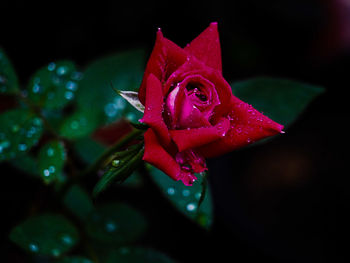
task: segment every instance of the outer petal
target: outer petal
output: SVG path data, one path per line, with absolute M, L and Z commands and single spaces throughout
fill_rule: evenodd
M 186 51 L 194 56 L 210 67 L 219 70 L 221 73 L 222 71 L 221 50 L 218 31 L 217 24 L 216 22 L 210 24 L 208 28 L 206 29 L 196 38 L 187 46 L 185 48 Z
M 154 74 L 150 74 L 147 79 L 146 97 L 145 110 L 144 115 L 141 121 L 149 125 L 157 135 L 161 143 L 165 146 L 169 145 L 171 140 L 169 134 L 168 129 L 163 119 L 162 115 L 164 103 L 163 101 L 162 86 L 158 78 Z
M 181 169 L 179 165 L 171 155 L 166 151 L 164 149 L 160 144 L 157 138 L 152 129 L 148 129 L 144 134 L 145 144 L 145 154 L 144 152 L 143 160 L 153 165 L 164 172 L 174 180 L 178 180 L 180 175 Z
M 233 102 L 232 111 L 230 115 L 231 120 L 230 123 L 231 126 L 225 137 L 201 147 L 197 150 L 206 158 L 218 156 L 236 149 L 256 141 L 282 132 L 283 126 L 273 121 L 256 110 L 250 105 L 234 97 Z
M 152 74 L 156 76 L 161 82 L 165 81 L 169 75 L 173 72 L 186 61 L 187 53 L 181 48 L 171 41 L 165 38 L 160 30 L 158 30 L 155 45 L 152 52 L 147 64 L 142 82 L 139 91 L 139 97 L 140 101 L 144 104 L 145 103 L 146 89 L 146 83 L 149 75 Z
M 230 127 L 230 123 L 228 119 L 223 118 L 217 125 L 209 127 L 198 128 L 192 129 L 186 130 L 188 129 L 182 130 L 170 130 L 171 137 L 177 146 L 180 152 L 184 151 L 184 150 L 196 148 L 200 146 L 204 145 L 217 140 L 223 137 Z

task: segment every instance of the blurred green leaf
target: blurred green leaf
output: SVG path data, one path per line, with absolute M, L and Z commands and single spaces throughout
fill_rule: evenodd
M 11 110 L 5 112 L 0 115 L 0 161 L 12 159 L 25 153 L 29 151 L 32 146 L 36 145 L 40 138 L 42 134 L 43 130 L 43 123 L 41 119 L 34 114 L 27 110 L 23 109 L 17 109 Z
M 68 117 L 63 121 L 59 129 L 59 134 L 64 137 L 70 139 L 77 139 L 85 137 L 89 135 L 95 130 L 98 125 L 98 120 L 95 114 L 89 114 L 88 111 L 84 110 L 79 110 Z
M 102 205 L 96 208 L 97 209 L 88 216 L 86 223 L 86 230 L 88 235 L 95 240 L 104 243 L 110 243 L 115 246 L 122 245 L 135 241 L 145 232 L 147 224 L 143 216 L 136 210 L 126 204 L 118 203 L 111 203 Z
M 6 55 L 4 51 L 0 48 L 0 94 L 2 93 L 9 94 L 13 94 L 19 91 L 19 88 L 17 76 L 14 69 L 13 68 L 12 64 Z
M 93 261 L 87 258 L 80 256 L 67 256 L 63 258 L 62 258 L 55 262 L 60 263 L 93 263 Z
M 213 219 L 213 213 L 211 193 L 209 187 L 209 185 L 205 195 L 205 196 L 198 210 L 198 204 L 201 199 L 202 191 L 202 183 L 203 179 L 202 175 L 198 174 L 196 175 L 198 179 L 194 183 L 192 186 L 186 186 L 180 181 L 175 181 L 161 171 L 154 167 L 149 165 L 147 165 L 150 172 L 151 176 L 162 192 L 175 207 L 177 209 L 186 216 L 206 229 L 210 229 Z
M 63 170 L 64 165 L 66 160 L 66 151 L 63 143 L 57 140 L 54 140 L 47 143 L 41 147 L 38 157 L 38 162 L 39 172 L 42 178 L 45 183 L 50 183 L 56 180 Z
M 234 83 L 232 87 L 233 94 L 242 100 L 250 104 L 255 108 L 263 113 L 273 120 L 286 126 L 288 126 L 296 120 L 297 118 L 314 98 L 326 91 L 321 87 L 284 79 L 262 77 Z
M 72 249 L 79 241 L 79 237 L 77 229 L 64 217 L 58 214 L 44 214 L 36 216 L 30 218 L 20 224 L 13 229 L 10 234 L 10 239 L 23 249 L 32 253 L 57 257 Z
M 28 154 L 22 156 L 17 160 L 11 160 L 10 164 L 19 170 L 25 173 L 35 177 L 40 178 L 38 163 L 37 159 L 32 156 Z
M 91 214 L 94 210 L 94 206 L 91 199 L 90 198 L 86 191 L 82 189 L 79 185 L 72 185 L 64 197 L 63 202 L 66 207 L 75 215 L 80 219 L 83 221 L 87 219 L 89 214 Z
M 141 263 L 139 262 L 146 263 L 174 263 L 176 262 L 161 252 L 158 251 L 151 248 L 133 247 L 123 247 L 119 249 L 112 251 L 109 255 L 104 263 L 116 263 L 114 262 L 123 263 Z
M 89 137 L 85 137 L 85 138 L 78 139 L 78 140 L 74 142 L 74 148 L 80 157 L 85 163 L 90 164 L 92 163 L 104 152 L 106 148 L 105 146 Z
M 115 93 L 111 86 L 112 86 L 119 90 L 126 90 L 135 91 L 138 89 L 142 79 L 144 67 L 144 59 L 145 55 L 143 50 L 136 49 L 107 56 L 96 60 L 88 65 L 84 73 L 84 77 L 81 83 L 80 88 L 77 93 L 77 99 L 78 107 L 80 108 L 89 110 L 90 114 L 97 116 L 100 121 L 100 124 L 110 123 L 128 115 L 135 115 L 134 111 L 123 98 Z
M 29 82 L 28 89 L 28 97 L 32 103 L 40 107 L 48 109 L 60 109 L 72 102 L 75 97 L 75 94 L 78 89 L 80 80 L 82 79 L 82 74 L 76 70 L 74 63 L 70 61 L 60 61 L 56 62 L 52 62 L 37 71 Z

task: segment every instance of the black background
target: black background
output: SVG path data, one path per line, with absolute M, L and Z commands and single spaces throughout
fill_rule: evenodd
M 265 260 L 272 262 L 344 262 L 349 243 L 345 233 L 348 186 L 345 181 L 348 172 L 344 168 L 347 137 L 346 92 L 349 87 L 350 49 L 337 49 L 336 38 L 326 34 L 333 20 L 327 1 L 298 0 L 278 1 L 239 0 L 232 1 L 168 2 L 144 1 L 140 3 L 129 1 L 104 1 L 77 3 L 65 1 L 52 1 L 42 4 L 14 0 L 0 5 L 0 44 L 11 59 L 17 71 L 22 84 L 40 67 L 51 61 L 61 59 L 71 59 L 82 67 L 99 56 L 134 47 L 145 47 L 149 54 L 153 45 L 157 28 L 161 27 L 165 36 L 181 46 L 187 44 L 213 21 L 218 21 L 222 48 L 224 77 L 230 81 L 239 80 L 260 75 L 289 78 L 326 87 L 327 92 L 313 101 L 302 115 L 285 133 L 267 144 L 244 149 L 208 161 L 215 208 L 215 217 L 212 231 L 208 234 L 180 215 L 165 201 L 151 182 L 143 190 L 107 194 L 105 198 L 122 198 L 144 211 L 152 225 L 141 244 L 151 246 L 167 253 L 180 262 L 200 262 L 204 260 L 232 262 L 254 262 Z M 7 240 L 9 230 L 26 217 L 33 203 L 49 195 L 45 187 L 6 165 L 1 163 L 1 195 L 2 211 L 1 257 L 6 262 L 28 262 L 28 256 Z

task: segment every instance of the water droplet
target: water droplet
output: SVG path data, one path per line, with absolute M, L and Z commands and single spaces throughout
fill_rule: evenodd
M 56 64 L 54 62 L 50 62 L 52 63 L 49 63 L 48 68 L 49 71 L 53 71 L 56 67 Z
M 189 205 L 188 203 L 186 207 L 187 211 L 191 212 L 195 211 L 197 207 L 195 203 L 189 203 Z
M 186 189 L 185 188 L 182 192 L 182 194 L 184 197 L 188 197 L 190 194 L 190 190 Z
M 74 80 L 81 80 L 83 77 L 83 73 L 79 72 L 74 72 L 71 74 L 71 78 Z
M 32 88 L 32 92 L 34 93 L 38 93 L 41 92 L 41 86 L 38 84 L 34 84 Z
M 50 157 L 54 155 L 54 149 L 52 148 L 48 148 L 47 151 L 47 155 L 50 156 Z
M 36 126 L 41 126 L 42 122 L 43 121 L 39 118 L 37 117 L 33 119 L 33 124 Z
M 117 114 L 118 110 L 115 108 L 113 103 L 108 103 L 105 107 L 104 109 L 105 113 L 108 117 L 113 117 Z
M 30 243 L 29 246 L 28 245 L 30 251 L 34 252 L 38 252 L 39 250 L 39 249 L 38 245 L 34 243 Z
M 50 176 L 50 171 L 47 169 L 46 168 L 43 172 L 44 176 L 46 177 Z
M 57 75 L 61 76 L 67 73 L 67 69 L 68 71 L 67 67 L 63 66 L 59 66 L 61 67 L 58 67 L 56 71 Z
M 73 91 L 76 91 L 78 86 L 77 87 L 77 83 L 73 81 L 68 81 L 66 84 L 66 89 Z
M 55 171 L 55 167 L 54 166 L 50 166 L 48 169 L 50 173 L 54 173 Z
M 12 130 L 12 132 L 16 133 L 17 132 L 18 132 L 20 128 L 19 125 L 13 125 Z
M 27 149 L 27 145 L 25 144 L 19 144 L 18 146 L 18 150 L 21 151 L 26 151 Z
M 67 244 L 65 245 L 69 245 L 72 244 L 74 240 L 73 239 L 70 235 L 66 234 L 63 234 L 60 239 L 61 239 L 62 243 Z
M 1 142 L 0 143 L 0 149 L 4 149 L 9 147 L 11 144 L 9 141 L 3 141 Z
M 113 232 L 117 229 L 117 225 L 112 221 L 109 221 L 105 224 L 105 228 L 107 232 Z
M 170 186 L 167 190 L 167 193 L 170 195 L 174 195 L 175 193 L 175 188 L 171 187 Z
M 74 93 L 70 91 L 65 92 L 65 95 L 64 95 L 67 100 L 72 100 L 74 97 Z
M 198 200 L 201 198 L 202 194 L 201 192 L 197 192 L 195 195 L 195 198 Z
M 79 128 L 79 122 L 75 120 L 73 121 L 72 121 L 70 125 L 71 129 L 75 130 Z
M 112 163 L 113 166 L 115 167 L 119 166 L 120 162 L 120 160 L 113 160 Z
M 52 256 L 56 257 L 60 256 L 61 253 L 59 249 L 52 249 L 51 252 Z

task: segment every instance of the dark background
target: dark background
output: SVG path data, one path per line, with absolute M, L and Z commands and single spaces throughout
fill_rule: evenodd
M 348 205 L 345 163 L 347 135 L 346 90 L 350 88 L 350 42 L 345 30 L 349 28 L 350 4 L 345 0 L 314 1 L 310 0 L 269 0 L 201 1 L 197 3 L 176 1 L 166 2 L 144 1 L 140 3 L 129 1 L 98 1 L 73 4 L 67 1 L 51 1 L 44 4 L 34 4 L 30 1 L 14 0 L 0 5 L 0 44 L 11 59 L 17 71 L 22 84 L 40 67 L 51 61 L 66 58 L 71 59 L 82 67 L 99 56 L 134 47 L 145 47 L 149 54 L 154 43 L 156 30 L 160 27 L 166 37 L 183 47 L 213 21 L 218 21 L 223 55 L 223 74 L 227 80 L 232 81 L 262 75 L 288 78 L 324 86 L 327 92 L 313 101 L 302 115 L 283 135 L 264 145 L 243 149 L 209 161 L 210 178 L 215 206 L 215 218 L 212 232 L 206 233 L 180 215 L 164 200 L 153 184 L 141 190 L 125 193 L 124 198 L 144 211 L 151 223 L 151 228 L 142 243 L 165 252 L 180 262 L 200 262 L 207 259 L 217 262 L 254 262 L 265 260 L 272 262 L 346 262 L 349 240 L 345 232 L 346 221 L 345 216 Z M 24 218 L 32 202 L 37 201 L 45 191 L 44 186 L 16 171 L 5 164 L 1 164 L 1 202 L 4 207 L 2 214 L 2 257 L 7 262 L 27 262 L 27 255 L 7 240 L 8 231 Z

